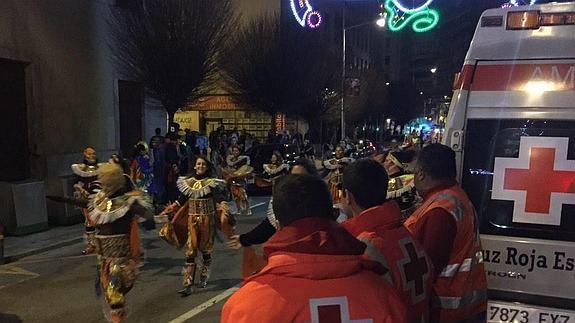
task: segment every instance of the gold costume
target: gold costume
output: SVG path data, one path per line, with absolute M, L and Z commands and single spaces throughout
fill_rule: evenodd
M 97 295 L 103 294 L 108 308 L 105 312 L 108 319 L 113 322 L 121 322 L 126 315 L 125 306 L 125 296 L 132 288 L 137 278 L 141 255 L 138 231 L 138 215 L 151 220 L 151 210 L 152 206 L 149 197 L 140 191 L 131 191 L 111 198 L 106 195 L 104 191 L 100 191 L 92 199 L 89 204 L 89 217 L 91 222 L 95 224 L 98 234 L 94 236 L 94 241 L 97 258 L 97 276 L 96 291 Z
M 405 220 L 415 210 L 416 204 L 416 198 L 414 178 L 414 174 L 405 174 L 399 176 L 390 178 L 388 182 L 388 186 L 387 199 L 395 199 L 398 203 L 402 211 L 402 216 Z
M 340 192 L 340 188 L 342 181 L 343 172 L 343 168 L 353 162 L 353 158 L 342 157 L 344 158 L 334 158 L 327 160 L 323 161 L 323 166 L 330 171 L 326 178 L 327 182 L 329 186 L 332 197 L 333 203 L 336 204 L 340 202 L 341 196 Z
M 250 160 L 248 156 L 243 155 L 238 157 L 228 156 L 227 161 L 227 167 L 224 171 L 224 177 L 227 182 L 237 208 L 237 212 L 242 215 L 252 215 L 246 190 L 246 178 L 253 173 L 253 169 L 250 165 Z
M 175 216 L 160 229 L 160 236 L 169 243 L 179 248 L 185 247 L 185 252 L 187 259 L 183 269 L 183 284 L 185 289 L 181 291 L 183 295 L 191 293 L 191 288 L 194 284 L 196 264 L 196 258 L 200 252 L 203 258 L 200 274 L 200 287 L 205 287 L 209 278 L 212 252 L 217 229 L 221 231 L 228 237 L 234 236 L 234 219 L 229 213 L 228 203 L 223 198 L 226 187 L 225 181 L 214 178 L 197 179 L 193 177 L 185 178 L 181 177 L 177 183 L 178 187 L 185 201 L 181 207 L 177 204 L 170 206 L 171 210 L 164 211 L 164 213 L 175 212 Z

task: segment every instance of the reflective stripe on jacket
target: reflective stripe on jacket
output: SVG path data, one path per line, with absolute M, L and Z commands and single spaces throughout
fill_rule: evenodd
M 478 220 L 474 207 L 463 190 L 459 186 L 455 185 L 437 192 L 428 197 L 425 201 L 404 224 L 406 228 L 417 236 L 419 231 L 424 230 L 421 219 L 425 217 L 428 212 L 436 208 L 440 208 L 451 214 L 456 221 L 457 230 L 449 257 L 448 265 L 443 268 L 440 274 L 436 279 L 433 286 L 435 294 L 432 301 L 432 311 L 438 312 L 440 322 L 455 322 L 471 318 L 478 314 L 486 311 L 487 302 L 486 291 L 486 280 L 478 229 Z
M 429 322 L 429 312 L 430 296 L 432 288 L 432 278 L 433 272 L 431 262 L 420 244 L 402 224 L 401 211 L 396 201 L 389 201 L 381 205 L 366 210 L 341 224 L 345 229 L 367 245 L 364 256 L 370 260 L 378 262 L 388 270 L 382 277 L 388 282 L 393 285 L 408 309 L 407 315 L 409 322 Z

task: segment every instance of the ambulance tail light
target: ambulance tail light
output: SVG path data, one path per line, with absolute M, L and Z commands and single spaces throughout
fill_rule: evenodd
M 540 11 L 515 11 L 513 12 L 509 12 L 507 16 L 507 30 L 519 30 L 538 29 L 540 26 Z
M 569 25 L 575 25 L 575 12 L 570 12 L 568 13 L 547 13 L 541 14 L 540 23 L 541 26 L 546 26 Z

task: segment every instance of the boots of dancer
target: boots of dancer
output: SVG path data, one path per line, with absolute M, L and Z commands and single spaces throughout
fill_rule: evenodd
M 195 270 L 196 266 L 195 263 L 191 262 L 186 262 L 182 270 L 183 278 L 183 289 L 182 289 L 177 292 L 183 296 L 188 296 L 192 294 L 193 290 L 194 281 L 195 275 Z

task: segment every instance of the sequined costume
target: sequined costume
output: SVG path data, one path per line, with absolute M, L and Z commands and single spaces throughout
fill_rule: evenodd
M 246 177 L 252 174 L 253 169 L 250 165 L 250 157 L 243 155 L 237 156 L 229 155 L 227 158 L 227 166 L 224 170 L 224 177 L 228 183 L 228 185 L 236 205 L 238 214 L 243 215 L 252 215 L 246 190 Z
M 129 190 L 130 185 L 125 185 L 115 193 L 109 193 L 104 189 L 92 196 L 88 205 L 88 215 L 90 220 L 96 227 L 97 233 L 94 240 L 96 246 L 97 260 L 97 269 L 96 294 L 104 298 L 106 306 L 104 313 L 110 322 L 122 322 L 126 315 L 126 295 L 132 288 L 138 275 L 138 270 L 140 263 L 141 253 L 138 232 L 138 218 L 142 217 L 148 220 L 146 227 L 150 229 L 153 227 L 153 217 L 151 200 L 144 192 L 137 190 L 133 191 Z M 122 175 L 121 170 L 117 172 L 124 181 L 128 179 Z
M 389 176 L 387 199 L 394 199 L 400 206 L 403 218 L 405 219 L 410 216 L 415 209 L 417 200 L 414 179 L 414 175 L 410 173 L 412 163 L 415 158 L 415 154 L 407 152 L 392 152 L 387 155 L 383 164 Z
M 82 163 L 71 165 L 71 169 L 76 177 L 74 187 L 74 199 L 87 200 L 99 187 L 97 181 L 99 166 L 102 165 L 98 163 L 95 150 L 89 147 L 84 150 L 83 154 L 84 158 Z M 95 250 L 94 235 L 95 237 L 95 228 L 93 223 L 89 220 L 87 208 L 81 208 L 82 212 L 85 218 L 85 234 L 86 246 L 82 253 L 87 254 L 93 253 Z
M 388 188 L 387 199 L 395 199 L 401 208 L 402 218 L 405 219 L 415 210 L 416 206 L 416 194 L 413 174 L 406 174 L 391 178 L 390 177 L 388 184 Z
M 137 156 L 132 162 L 130 166 L 131 171 L 130 176 L 133 181 L 138 188 L 151 194 L 155 194 L 155 188 L 153 185 L 153 172 L 151 163 L 150 158 L 146 155 L 142 156 Z
M 346 157 L 342 157 L 340 158 L 334 158 L 324 161 L 323 164 L 324 168 L 328 169 L 329 173 L 326 178 L 332 195 L 332 199 L 334 204 L 339 203 L 340 199 L 340 186 L 342 182 L 342 178 L 343 172 L 344 167 L 352 163 L 354 159 Z
M 263 168 L 264 172 L 261 175 L 257 176 L 255 180 L 258 187 L 272 187 L 273 181 L 285 175 L 289 174 L 289 165 L 280 161 L 276 163 L 263 164 Z
M 182 271 L 183 277 L 183 289 L 179 292 L 184 295 L 191 295 L 195 280 L 196 264 L 196 258 L 201 252 L 202 258 L 202 266 L 200 270 L 200 280 L 199 287 L 206 287 L 210 274 L 210 268 L 216 230 L 219 230 L 229 237 L 234 236 L 234 219 L 229 213 L 229 206 L 225 200 L 226 190 L 226 182 L 220 179 L 196 175 L 189 177 L 180 177 L 177 183 L 181 196 L 177 202 L 168 207 L 162 214 L 176 214 L 160 229 L 160 236 L 169 243 L 179 248 L 184 248 L 187 259 Z

